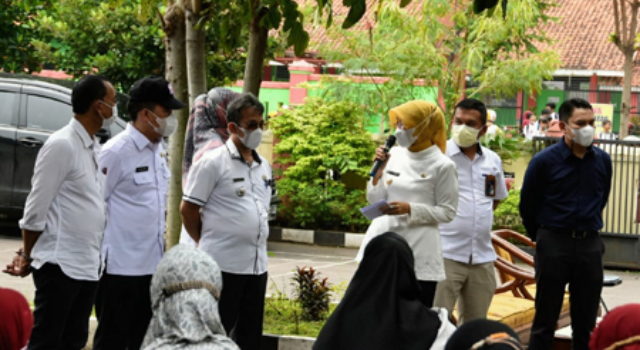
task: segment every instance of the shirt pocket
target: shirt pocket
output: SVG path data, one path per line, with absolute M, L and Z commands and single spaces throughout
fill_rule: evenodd
M 141 172 L 139 173 L 134 173 L 133 177 L 134 179 L 134 183 L 138 186 L 146 186 L 151 185 L 153 181 L 151 172 Z
M 494 176 L 496 181 L 494 190 L 494 194 L 498 186 L 497 182 L 499 178 L 500 173 L 500 169 L 495 166 L 491 165 L 485 165 L 480 167 L 479 168 L 479 172 L 474 174 L 474 189 L 478 195 L 482 198 L 489 198 L 493 200 L 495 198 L 492 196 L 487 196 L 486 194 L 487 176 Z

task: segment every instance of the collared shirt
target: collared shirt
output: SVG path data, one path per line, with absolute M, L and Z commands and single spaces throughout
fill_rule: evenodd
M 583 159 L 577 158 L 565 143 L 563 137 L 561 141 L 547 148 L 535 156 L 530 163 L 527 169 L 521 192 L 520 213 L 525 227 L 529 236 L 535 239 L 538 228 L 542 225 L 552 228 L 578 230 L 600 230 L 603 226 L 602 212 L 608 200 L 611 186 L 612 172 L 612 165 L 610 155 L 597 147 L 591 145 Z
M 446 153 L 456 165 L 458 173 L 459 196 L 458 207 L 455 219 L 450 223 L 440 225 L 444 258 L 464 263 L 481 264 L 496 260 L 496 255 L 491 242 L 491 233 L 493 222 L 493 209 L 494 201 L 505 199 L 508 195 L 500 157 L 495 152 L 479 145 L 474 160 L 469 159 L 453 140 L 448 140 Z M 487 196 L 487 176 L 495 176 L 495 196 Z
M 597 139 L 604 140 L 617 140 L 619 136 L 611 132 L 601 132 L 597 134 Z
M 267 271 L 267 259 L 266 244 L 269 232 L 268 219 L 268 209 L 270 204 L 272 172 L 269 163 L 253 150 L 254 160 L 251 165 L 245 162 L 231 138 L 224 145 L 206 154 L 194 164 L 190 170 L 184 194 L 183 200 L 203 207 L 201 212 L 202 226 L 199 247 L 213 257 L 225 273 L 261 275 Z
M 37 157 L 32 180 L 32 189 L 27 199 L 23 217 L 20 221 L 20 227 L 26 230 L 42 232 L 31 253 L 33 259 L 32 266 L 37 269 L 48 263 L 58 264 L 63 272 L 72 279 L 95 281 L 99 280 L 101 269 L 101 248 L 106 220 L 106 207 L 103 197 L 105 176 L 99 172 L 97 154 L 100 148 L 98 141 L 90 136 L 82 125 L 73 117 L 69 124 L 51 135 L 40 150 Z
M 107 273 L 116 275 L 135 276 L 152 275 L 164 252 L 165 213 L 168 182 L 170 175 L 166 160 L 166 153 L 161 143 L 154 143 L 136 129 L 132 124 L 128 124 L 125 131 L 117 135 L 106 143 L 100 156 L 100 169 L 106 176 L 105 198 L 108 208 L 108 221 L 103 246 L 103 255 L 106 260 Z
M 382 177 L 375 187 L 370 180 L 367 187 L 367 199 L 371 204 L 383 200 L 389 202 L 398 201 L 409 202 L 411 215 L 383 215 L 373 220 L 367 231 L 356 258 L 357 261 L 361 261 L 369 241 L 375 237 L 386 232 L 394 232 L 404 237 L 412 249 L 414 257 L 414 268 L 418 281 L 440 281 L 446 278 L 442 253 L 442 244 L 438 227 L 438 223 L 449 222 L 455 218 L 458 201 L 458 190 L 457 173 L 455 165 L 435 144 L 424 150 L 413 153 L 404 147 L 393 147 L 389 152 L 391 156 Z

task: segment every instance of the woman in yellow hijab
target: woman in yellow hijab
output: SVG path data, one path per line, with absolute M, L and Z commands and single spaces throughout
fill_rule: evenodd
M 386 161 L 378 172 L 368 183 L 367 193 L 368 202 L 373 203 L 385 200 L 389 205 L 383 210 L 383 215 L 373 220 L 366 234 L 357 257 L 358 262 L 362 259 L 367 243 L 373 238 L 385 232 L 394 232 L 404 237 L 411 247 L 414 255 L 416 276 L 421 285 L 422 294 L 421 299 L 427 306 L 432 307 L 437 282 L 445 279 L 442 251 L 438 224 L 452 221 L 455 217 L 458 203 L 458 190 L 457 171 L 454 163 L 444 154 L 446 145 L 446 123 L 443 113 L 435 104 L 419 100 L 415 100 L 394 108 L 390 112 L 390 119 L 393 126 L 399 147 L 393 147 L 387 155 L 382 147 L 377 150 L 375 159 Z

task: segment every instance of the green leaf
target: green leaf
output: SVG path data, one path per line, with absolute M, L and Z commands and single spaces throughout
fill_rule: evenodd
M 367 8 L 366 0 L 354 0 L 352 4 L 349 12 L 342 26 L 343 29 L 349 29 L 354 25 L 363 17 L 366 12 L 366 6 Z
M 403 8 L 410 4 L 412 0 L 401 0 L 400 3 L 400 7 Z
M 271 28 L 278 29 L 282 20 L 282 15 L 278 7 L 273 6 L 269 8 L 269 12 L 268 14 L 270 22 Z

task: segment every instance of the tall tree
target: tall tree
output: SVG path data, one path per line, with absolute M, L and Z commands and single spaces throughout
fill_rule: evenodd
M 29 73 L 40 70 L 40 63 L 35 54 L 35 49 L 31 42 L 37 35 L 37 32 L 34 27 L 34 16 L 37 11 L 52 5 L 50 1 L 26 0 L 0 0 L 0 47 L 3 51 L 0 55 L 0 70 L 7 72 L 24 73 Z
M 503 16 L 502 5 L 474 16 L 472 1 L 463 0 L 456 3 L 446 0 L 431 0 L 428 7 L 415 4 L 411 13 L 392 2 L 384 2 L 377 14 L 379 22 L 371 28 L 369 35 L 335 29 L 329 32 L 332 39 L 341 40 L 341 44 L 333 49 L 327 45 L 324 51 L 330 59 L 342 62 L 347 72 L 359 72 L 358 80 L 372 83 L 375 88 L 353 83 L 350 93 L 362 96 L 373 102 L 369 107 L 371 113 L 387 116 L 390 108 L 409 99 L 418 98 L 426 92 L 415 85 L 422 85 L 438 87 L 442 107 L 448 116 L 462 96 L 479 97 L 486 95 L 510 97 L 521 91 L 533 92 L 541 88 L 542 81 L 547 78 L 561 65 L 558 55 L 555 51 L 539 52 L 534 43 L 548 41 L 543 29 L 546 22 L 552 19 L 544 13 L 552 5 L 553 1 L 521 0 L 509 0 L 507 16 Z M 332 88 L 333 92 L 346 90 Z M 328 82 L 334 86 L 341 82 Z
M 167 70 L 166 78 L 172 85 L 175 97 L 182 101 L 188 101 L 188 79 L 186 41 L 186 31 L 185 15 L 182 3 L 168 0 L 165 14 L 162 20 L 164 30 L 166 37 L 165 41 L 167 60 Z M 166 235 L 167 249 L 178 243 L 182 224 L 179 207 L 182 199 L 182 165 L 184 141 L 189 112 L 189 107 L 178 111 L 178 128 L 170 138 L 169 149 L 169 164 L 172 176 L 170 179 L 167 203 L 167 220 Z
M 122 91 L 126 92 L 136 80 L 145 75 L 164 73 L 164 49 L 162 39 L 163 34 L 161 28 L 149 18 L 141 18 L 138 13 L 138 8 L 143 0 L 111 1 L 90 0 L 82 1 L 65 1 L 57 1 L 55 6 L 40 9 L 34 16 L 33 25 L 38 35 L 32 42 L 41 60 L 52 64 L 55 68 L 77 77 L 97 71 L 106 76 Z
M 186 24 L 186 47 L 187 69 L 188 80 L 189 106 L 192 106 L 196 97 L 206 91 L 206 83 L 207 77 L 205 52 L 206 54 L 205 39 L 205 26 L 203 22 L 206 17 L 202 14 L 207 10 L 202 7 L 208 5 L 200 0 L 191 0 L 185 2 L 184 7 Z
M 614 25 L 615 31 L 612 37 L 612 41 L 624 56 L 624 75 L 622 99 L 620 128 L 619 135 L 621 139 L 628 135 L 628 131 L 629 118 L 631 107 L 631 92 L 634 63 L 634 55 L 637 49 L 636 42 L 638 39 L 638 11 L 640 7 L 640 0 L 613 0 L 614 12 Z
M 302 56 L 309 43 L 309 33 L 303 28 L 304 18 L 303 13 L 299 11 L 297 3 L 293 0 L 244 0 L 243 6 L 245 10 L 244 22 L 248 24 L 249 30 L 249 41 L 247 51 L 247 60 L 245 69 L 243 91 L 251 93 L 258 97 L 263 74 L 265 56 L 267 51 L 269 30 L 273 29 L 278 30 L 284 17 L 282 32 L 286 35 L 288 46 L 293 46 L 297 56 Z M 323 4 L 324 0 L 317 0 L 319 4 Z

